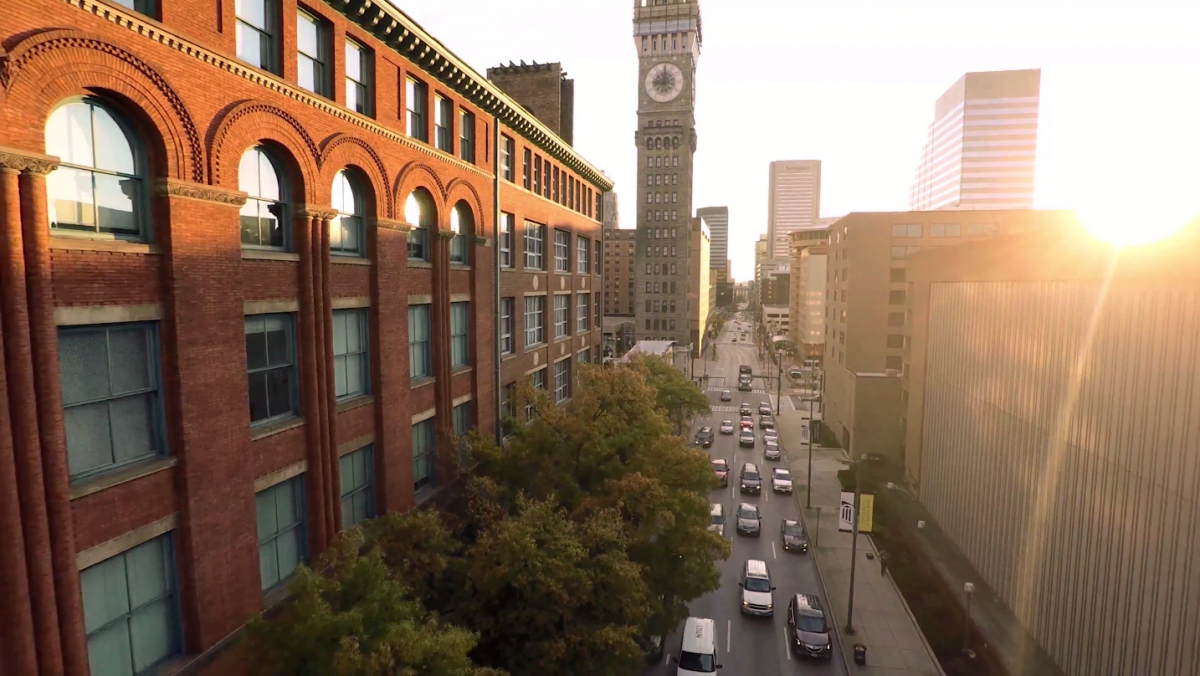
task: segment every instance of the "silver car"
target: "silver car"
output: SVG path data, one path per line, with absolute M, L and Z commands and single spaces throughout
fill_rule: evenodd
M 779 460 L 781 457 L 781 450 L 779 444 L 775 441 L 767 440 L 764 444 L 764 458 L 768 460 Z
M 779 468 L 775 468 L 772 472 L 772 488 L 774 492 L 781 493 L 791 493 L 793 489 L 792 477 L 787 469 Z

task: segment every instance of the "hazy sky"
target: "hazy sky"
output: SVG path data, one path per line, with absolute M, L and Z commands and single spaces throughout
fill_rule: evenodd
M 753 242 L 766 228 L 768 163 L 778 159 L 819 159 L 823 161 L 822 216 L 839 216 L 851 211 L 906 210 L 908 188 L 936 98 L 967 71 L 1042 68 L 1040 122 L 1035 206 L 1121 212 L 1137 219 L 1164 212 L 1173 216 L 1200 211 L 1200 0 L 701 0 L 703 39 L 697 86 L 698 147 L 694 207 L 725 205 L 730 208 L 730 254 L 738 281 L 753 277 Z M 616 181 L 623 227 L 635 226 L 637 57 L 631 34 L 633 0 L 391 0 L 478 71 L 511 60 L 559 62 L 575 81 L 575 148 Z

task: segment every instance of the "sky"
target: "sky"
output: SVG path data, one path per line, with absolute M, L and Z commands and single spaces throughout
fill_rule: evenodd
M 730 255 L 736 280 L 753 278 L 753 243 L 766 229 L 769 162 L 786 159 L 822 160 L 821 217 L 840 216 L 852 211 L 906 210 L 909 186 L 936 99 L 967 71 L 1042 69 L 1038 157 L 1035 176 L 1035 208 L 1077 208 L 1085 218 L 1139 222 L 1184 219 L 1200 208 L 1200 0 L 701 0 L 703 38 L 697 78 L 697 146 L 693 207 L 730 207 Z M 575 83 L 575 149 L 616 182 L 622 228 L 635 227 L 637 169 L 635 144 L 638 66 L 632 34 L 632 0 L 390 0 L 479 72 L 510 61 L 560 62 Z

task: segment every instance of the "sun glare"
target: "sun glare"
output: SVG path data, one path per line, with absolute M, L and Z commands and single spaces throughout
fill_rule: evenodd
M 1135 205 L 1100 204 L 1078 210 L 1078 216 L 1085 229 L 1097 238 L 1119 246 L 1133 246 L 1152 243 L 1165 238 L 1179 231 L 1193 214 L 1185 210 L 1165 207 L 1149 208 L 1143 203 Z

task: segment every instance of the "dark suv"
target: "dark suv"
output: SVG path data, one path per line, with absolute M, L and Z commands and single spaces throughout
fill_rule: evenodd
M 743 493 L 760 493 L 762 485 L 762 477 L 757 465 L 750 463 L 745 463 L 741 469 L 740 476 L 740 491 Z
M 707 449 L 712 446 L 714 439 L 713 429 L 709 426 L 704 426 L 696 433 L 696 443 Z
M 829 628 L 820 600 L 817 596 L 809 594 L 796 594 L 789 602 L 787 618 L 789 639 L 788 643 L 795 654 L 802 656 L 816 657 L 828 659 L 832 656 Z

